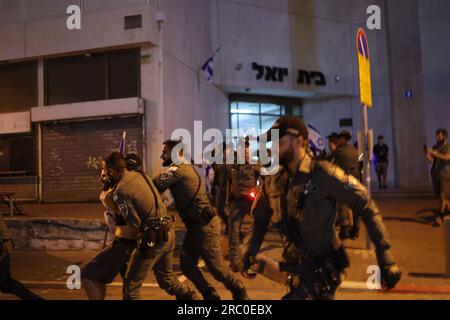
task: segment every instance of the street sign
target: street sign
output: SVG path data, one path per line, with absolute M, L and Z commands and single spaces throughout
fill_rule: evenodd
M 356 42 L 357 46 L 359 71 L 360 91 L 360 99 L 362 107 L 361 110 L 361 132 L 358 136 L 358 142 L 361 152 L 362 150 L 363 168 L 363 174 L 362 181 L 370 195 L 371 180 L 370 171 L 373 140 L 373 133 L 369 130 L 368 123 L 368 115 L 367 108 L 372 106 L 371 76 L 370 69 L 370 62 L 368 42 L 366 35 L 363 29 L 359 28 L 357 32 Z M 373 246 L 368 236 L 367 235 L 366 244 L 366 248 L 370 250 Z
M 360 96 L 361 104 L 368 107 L 372 107 L 372 93 L 371 80 L 370 63 L 369 50 L 367 38 L 364 29 L 360 28 L 357 33 L 357 42 L 358 60 L 359 72 L 360 92 Z

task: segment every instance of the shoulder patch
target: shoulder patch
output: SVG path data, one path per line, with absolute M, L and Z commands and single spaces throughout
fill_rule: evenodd
M 120 213 L 125 219 L 128 215 L 128 208 L 126 204 L 118 204 L 118 208 L 120 212 Z
M 178 167 L 176 166 L 171 166 L 161 175 L 160 179 L 164 181 L 172 177 L 174 172 L 177 171 Z

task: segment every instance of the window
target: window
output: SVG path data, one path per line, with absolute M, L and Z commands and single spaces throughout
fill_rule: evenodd
M 275 122 L 279 117 L 285 114 L 285 107 L 281 105 L 277 104 L 263 103 L 253 102 L 235 101 L 230 104 L 231 126 L 232 129 L 241 130 L 252 135 L 256 135 L 268 130 Z
M 31 107 L 37 106 L 37 64 L 34 60 L 33 62 L 10 64 L 0 66 L 0 113 L 8 113 L 29 111 Z
M 121 98 L 134 97 L 139 96 L 139 92 L 140 64 L 139 60 L 140 54 L 139 50 L 134 49 L 122 51 L 103 53 L 95 53 L 77 56 L 52 59 L 45 61 L 46 90 L 46 105 L 50 105 Z
M 139 79 L 140 73 L 139 66 L 140 68 L 139 60 L 140 56 L 134 51 L 127 51 L 123 52 L 111 53 L 108 58 L 109 66 L 109 98 L 114 99 L 130 97 L 137 97 L 139 94 L 139 86 L 140 84 Z
M 21 135 L 19 136 L 4 136 L 0 137 L 0 176 L 5 176 L 12 175 L 10 176 L 25 175 L 36 175 L 36 158 L 35 135 Z

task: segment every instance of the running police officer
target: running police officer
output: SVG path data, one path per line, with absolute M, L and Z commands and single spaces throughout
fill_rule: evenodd
M 212 188 L 215 194 L 215 206 L 218 213 L 225 225 L 225 233 L 228 234 L 228 228 L 229 230 L 228 221 L 228 215 L 226 211 L 226 196 L 228 173 L 230 164 L 227 164 L 227 153 L 234 152 L 232 146 L 233 145 L 228 145 L 224 142 L 220 152 L 222 156 L 222 163 L 213 163 L 212 167 L 214 171 L 214 176 Z
M 12 278 L 10 268 L 10 256 L 13 249 L 12 238 L 5 223 L 4 219 L 0 213 L 0 291 L 4 293 L 16 295 L 18 297 L 23 300 L 42 300 L 42 298 L 38 296 L 29 290 L 21 283 L 17 279 Z
M 228 222 L 229 230 L 228 236 L 229 238 L 229 254 L 231 265 L 232 272 L 239 272 L 242 268 L 241 264 L 240 245 L 240 241 L 241 226 L 245 216 L 250 213 L 252 203 L 257 193 L 258 181 L 260 174 L 260 168 L 258 164 L 250 164 L 249 142 L 248 137 L 245 140 L 245 147 L 241 148 L 242 143 L 238 144 L 237 163 L 231 166 L 228 176 L 227 199 L 227 206 L 230 206 L 230 213 Z
M 205 278 L 198 266 L 199 258 L 203 259 L 214 278 L 223 283 L 232 294 L 234 299 L 239 300 L 248 299 L 245 287 L 226 266 L 223 258 L 219 239 L 220 233 L 220 220 L 207 198 L 205 189 L 202 185 L 200 176 L 195 170 L 192 164 L 184 158 L 183 145 L 180 141 L 169 140 L 165 142 L 161 157 L 164 167 L 168 167 L 166 171 L 154 179 L 155 185 L 160 192 L 170 189 L 175 202 L 175 206 L 187 228 L 187 232 L 183 245 L 180 261 L 180 267 L 187 278 L 191 280 L 206 300 L 217 300 L 221 298 L 215 289 Z
M 124 223 L 115 228 L 115 239 L 112 246 L 99 253 L 83 270 L 82 276 L 86 291 L 91 299 L 104 299 L 106 284 L 111 283 L 123 266 L 128 260 L 128 264 L 123 287 L 123 299 L 139 299 L 141 287 L 149 269 L 153 269 L 159 286 L 169 294 L 174 295 L 179 299 L 195 300 L 195 293 L 175 279 L 172 270 L 172 261 L 175 244 L 175 233 L 172 227 L 172 218 L 168 216 L 162 201 L 150 179 L 142 172 L 126 170 L 127 163 L 124 157 L 119 152 L 114 152 L 103 160 L 103 174 L 106 174 L 114 187 L 112 193 L 108 193 L 105 198 L 109 208 L 116 216 L 120 216 Z
M 279 155 L 282 168 L 276 175 L 267 177 L 261 191 L 254 203 L 252 209 L 254 220 L 252 231 L 246 239 L 244 247 L 244 262 L 243 275 L 248 275 L 247 271 L 254 262 L 274 213 L 278 221 L 275 225 L 282 234 L 284 244 L 283 259 L 279 266 L 280 270 L 289 273 L 289 291 L 282 299 L 332 299 L 341 281 L 342 272 L 348 265 L 348 259 L 343 247 L 333 230 L 336 211 L 336 199 L 350 206 L 355 215 L 362 217 L 371 240 L 375 246 L 377 259 L 381 269 L 381 281 L 384 288 L 393 288 L 400 279 L 401 273 L 392 256 L 384 225 L 377 207 L 363 186 L 353 177 L 336 166 L 324 161 L 315 161 L 307 154 L 308 132 L 302 121 L 296 117 L 284 116 L 277 121 L 271 129 L 279 129 Z
M 344 130 L 337 137 L 335 141 L 337 146 L 332 155 L 331 162 L 339 166 L 347 174 L 351 175 L 359 180 L 360 173 L 358 160 L 359 158 L 358 150 L 353 145 L 349 143 L 352 137 L 351 133 Z M 356 239 L 359 234 L 360 219 L 354 219 L 351 209 L 347 205 L 339 203 L 337 209 L 338 224 L 340 228 L 339 236 L 341 240 L 349 239 Z

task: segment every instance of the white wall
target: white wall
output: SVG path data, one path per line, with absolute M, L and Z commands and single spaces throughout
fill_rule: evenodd
M 211 15 L 214 9 L 212 1 L 208 0 L 192 0 L 188 1 L 178 0 L 162 0 L 160 9 L 167 17 L 164 27 L 164 138 L 169 138 L 173 130 L 184 127 L 193 133 L 194 120 L 203 120 L 203 129 L 214 128 L 225 130 L 228 126 L 228 102 L 227 95 L 214 84 L 209 83 L 199 70 L 204 62 L 208 59 L 215 49 L 212 42 Z
M 435 129 L 443 127 L 450 131 L 450 43 L 449 39 L 450 21 L 450 1 L 446 0 L 419 0 L 419 8 L 421 32 L 422 55 L 424 79 L 425 119 L 426 123 L 427 141 L 429 146 L 435 143 Z
M 22 11 L 17 9 L 20 1 L 14 4 L 9 0 L 0 0 L 0 50 L 0 60 L 12 60 L 51 55 L 94 49 L 144 44 L 157 44 L 158 40 L 157 26 L 154 7 L 149 4 L 145 5 L 113 9 L 108 6 L 106 11 L 82 12 L 81 19 L 81 30 L 68 30 L 66 26 L 66 8 L 69 3 L 79 4 L 80 2 L 52 0 L 24 0 L 24 6 Z M 142 14 L 142 28 L 124 30 L 124 16 Z M 87 0 L 86 5 L 91 4 Z M 24 19 L 22 24 L 22 14 Z

